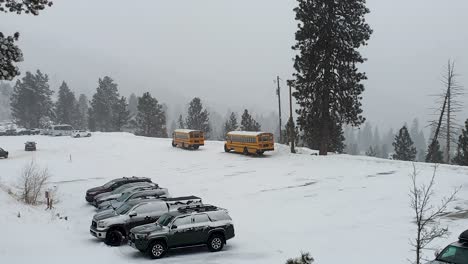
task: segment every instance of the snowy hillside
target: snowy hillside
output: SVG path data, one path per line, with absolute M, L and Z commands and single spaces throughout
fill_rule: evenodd
M 112 178 L 135 175 L 149 177 L 170 191 L 173 196 L 198 195 L 208 202 L 228 209 L 235 223 L 236 237 L 230 241 L 222 252 L 210 253 L 203 248 L 177 251 L 163 259 L 151 262 L 164 263 L 266 263 L 284 263 L 287 258 L 299 255 L 300 251 L 310 251 L 319 264 L 358 263 L 372 263 L 387 264 L 404 263 L 413 256 L 408 243 L 414 232 L 408 194 L 412 163 L 342 155 L 323 157 L 312 155 L 310 150 L 302 150 L 296 155 L 289 154 L 286 145 L 261 157 L 250 157 L 223 152 L 223 142 L 209 142 L 198 151 L 189 151 L 171 147 L 170 140 L 138 137 L 127 134 L 96 134 L 89 138 L 81 138 L 34 136 L 0 137 L 0 146 L 10 152 L 10 159 L 0 159 L 0 182 L 4 189 L 15 187 L 22 167 L 33 158 L 41 166 L 47 166 L 52 174 L 52 184 L 57 186 L 61 201 L 54 212 L 68 217 L 68 221 L 57 219 L 42 206 L 35 208 L 25 206 L 12 199 L 6 192 L 0 189 L 0 222 L 3 228 L 0 243 L 0 263 L 147 263 L 152 261 L 128 246 L 114 248 L 106 246 L 88 234 L 94 208 L 86 204 L 84 197 L 86 189 L 99 185 Z M 454 210 L 468 210 L 468 169 L 454 166 L 439 166 L 436 193 L 445 194 L 457 186 L 463 186 Z M 445 219 L 452 233 L 450 238 L 437 241 L 434 247 L 440 247 L 455 240 L 461 231 L 468 228 L 468 219 Z M 426 179 L 433 173 L 430 165 L 417 163 L 421 179 Z M 24 152 L 24 141 L 37 141 L 38 152 Z M 429 257 L 433 252 L 426 252 Z

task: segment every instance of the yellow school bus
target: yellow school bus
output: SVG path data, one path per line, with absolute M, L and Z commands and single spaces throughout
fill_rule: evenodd
M 180 146 L 178 147 L 187 148 L 197 149 L 201 146 L 204 146 L 204 134 L 203 132 L 198 130 L 182 129 L 177 129 L 173 132 L 173 136 L 172 145 L 174 147 Z
M 224 147 L 225 152 L 233 151 L 238 153 L 249 154 L 255 154 L 262 155 L 266 151 L 274 151 L 274 142 L 272 133 L 258 132 L 236 131 L 231 132 L 227 133 L 226 141 Z

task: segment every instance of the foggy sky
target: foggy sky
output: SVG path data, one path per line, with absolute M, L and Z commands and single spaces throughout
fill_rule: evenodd
M 109 74 L 118 84 L 121 94 L 127 96 L 133 91 L 138 95 L 148 91 L 175 111 L 180 111 L 191 97 L 198 96 L 208 105 L 224 115 L 228 109 L 239 111 L 244 108 L 252 109 L 256 114 L 266 114 L 277 109 L 274 80 L 278 74 L 284 80 L 291 78 L 294 53 L 291 49 L 297 24 L 292 10 L 297 2 L 293 0 L 193 0 L 189 1 L 147 0 L 130 1 L 116 0 L 56 0 L 53 7 L 43 12 L 37 17 L 0 14 L 0 31 L 9 34 L 18 31 L 22 34 L 19 43 L 26 59 L 20 66 L 22 72 L 40 69 L 50 76 L 52 86 L 55 90 L 64 79 L 76 93 L 93 94 L 99 78 Z M 361 49 L 368 61 L 360 67 L 368 76 L 364 98 L 364 116 L 371 122 L 384 128 L 400 126 L 417 116 L 423 124 L 431 116 L 434 99 L 429 95 L 440 92 L 442 76 L 449 58 L 455 60 L 460 84 L 467 86 L 468 64 L 468 2 L 464 0 L 391 0 L 367 0 L 371 13 L 366 17 L 374 31 L 368 46 Z M 283 115 L 287 115 L 287 86 L 282 81 Z M 459 120 L 468 118 L 466 107 Z M 463 102 L 468 105 L 467 95 Z

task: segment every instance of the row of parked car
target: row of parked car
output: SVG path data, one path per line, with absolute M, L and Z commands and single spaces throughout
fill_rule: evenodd
M 10 136 L 29 135 L 38 135 L 42 132 L 41 131 L 40 129 L 22 129 L 16 130 L 18 129 L 9 129 L 5 130 L 0 130 L 0 136 Z
M 90 231 L 91 235 L 102 240 L 110 246 L 119 246 L 126 242 L 131 246 L 143 253 L 147 254 L 152 258 L 162 258 L 168 250 L 175 248 L 198 246 L 207 246 L 210 251 L 214 252 L 222 250 L 227 241 L 235 236 L 233 222 L 226 209 L 211 205 L 204 204 L 201 198 L 196 196 L 170 197 L 168 190 L 151 181 L 151 179 L 142 177 L 125 177 L 112 180 L 103 185 L 87 190 L 85 198 L 87 202 L 96 207 L 97 211 L 91 222 Z

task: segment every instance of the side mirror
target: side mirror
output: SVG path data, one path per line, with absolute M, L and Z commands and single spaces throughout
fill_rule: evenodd
M 439 254 L 440 254 L 440 250 L 436 250 L 434 253 L 435 258 L 438 258 Z
M 137 213 L 136 212 L 132 212 L 129 214 L 129 218 L 130 216 L 131 218 L 137 216 Z
M 176 225 L 172 225 L 171 228 L 172 229 L 177 229 L 177 226 Z

